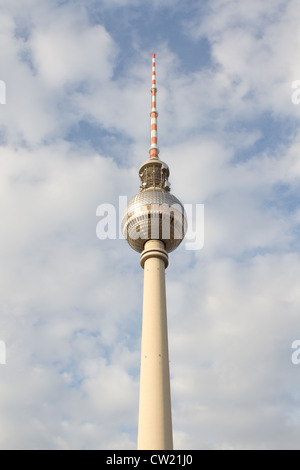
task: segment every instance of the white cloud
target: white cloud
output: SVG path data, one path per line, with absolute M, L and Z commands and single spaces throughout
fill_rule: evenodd
M 51 138 L 65 135 L 70 127 L 82 117 L 81 110 L 74 107 L 74 97 L 79 93 L 87 92 L 97 84 L 103 86 L 112 76 L 117 50 L 114 42 L 102 25 L 90 26 L 85 10 L 68 5 L 58 8 L 47 3 L 39 7 L 35 13 L 30 7 L 28 15 L 14 11 L 10 15 L 6 10 L 1 19 L 1 28 L 4 38 L 0 58 L 4 72 L 2 77 L 7 87 L 7 104 L 1 117 L 1 123 L 6 141 L 18 143 L 24 142 L 35 145 Z
M 35 67 L 43 82 L 50 86 L 59 87 L 66 85 L 71 85 L 85 81 L 92 82 L 96 80 L 101 82 L 106 81 L 111 78 L 113 71 L 113 66 L 116 55 L 116 48 L 112 39 L 102 25 L 89 26 L 86 19 L 81 15 L 77 17 L 71 16 L 69 11 L 66 11 L 47 26 L 40 29 L 36 28 L 33 33 L 30 42 Z
M 219 77 L 224 100 L 224 109 L 232 108 L 235 113 L 241 113 L 242 117 L 257 115 L 257 110 L 271 110 L 278 115 L 299 116 L 296 107 L 291 107 L 290 100 L 292 83 L 299 71 L 297 56 L 297 51 L 299 47 L 299 32 L 298 28 L 299 6 L 295 1 L 289 2 L 283 2 L 279 0 L 271 4 L 255 1 L 248 5 L 234 0 L 227 2 L 217 0 L 209 3 L 209 13 L 200 24 L 195 22 L 191 29 L 193 37 L 197 40 L 204 36 L 208 38 L 211 44 L 211 51 L 213 60 L 218 68 L 215 78 Z
M 297 448 L 297 427 L 300 423 L 294 414 L 294 423 L 291 427 L 290 416 L 299 378 L 296 369 L 291 363 L 291 337 L 298 324 L 297 315 L 299 296 L 296 292 L 299 279 L 299 259 L 298 255 L 261 256 L 243 263 L 226 259 L 212 260 L 204 255 L 204 261 L 187 274 L 189 285 L 181 301 L 178 305 L 178 285 L 169 282 L 170 328 L 171 370 L 174 377 L 173 387 L 175 406 L 175 427 L 190 436 L 188 443 L 192 448 L 215 447 L 219 449 L 227 447 L 242 448 Z M 194 295 L 196 285 L 200 292 L 199 296 Z M 276 269 L 280 263 L 281 269 Z

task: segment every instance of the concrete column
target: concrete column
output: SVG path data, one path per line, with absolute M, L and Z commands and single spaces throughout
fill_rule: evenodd
M 165 269 L 168 265 L 168 255 L 162 242 L 158 240 L 152 240 L 145 243 L 145 248 L 141 255 L 141 264 L 144 269 L 143 325 L 142 332 L 140 391 L 138 441 L 138 450 L 173 450 L 171 402 L 168 345 L 165 276 Z

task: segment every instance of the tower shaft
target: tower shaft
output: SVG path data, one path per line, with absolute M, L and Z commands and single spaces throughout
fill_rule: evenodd
M 168 255 L 162 242 L 158 240 L 150 240 L 145 244 L 145 248 L 141 255 L 141 264 L 144 269 L 143 325 L 142 330 L 142 341 L 140 387 L 138 450 L 173 450 L 171 401 L 168 343 L 165 274 L 165 269 L 168 264 Z

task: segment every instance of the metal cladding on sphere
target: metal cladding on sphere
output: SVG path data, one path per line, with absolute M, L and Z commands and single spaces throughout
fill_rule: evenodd
M 187 223 L 183 206 L 178 199 L 169 192 L 165 190 L 157 188 L 143 190 L 130 200 L 127 206 L 127 209 L 122 221 L 122 230 L 125 237 L 132 248 L 140 253 L 143 251 L 145 243 L 150 240 L 158 240 L 163 241 L 166 251 L 169 253 L 176 249 L 184 238 Z

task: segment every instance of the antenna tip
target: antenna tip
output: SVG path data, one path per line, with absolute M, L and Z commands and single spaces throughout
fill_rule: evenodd
M 153 59 L 157 58 L 156 57 L 156 54 L 154 52 L 153 54 Z

